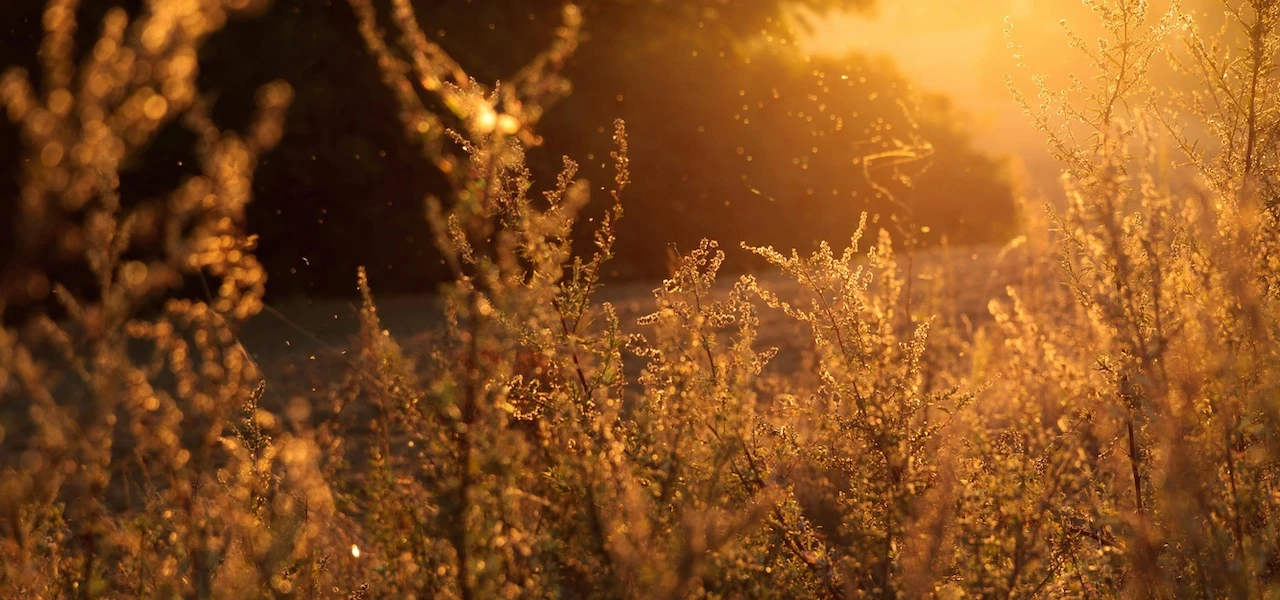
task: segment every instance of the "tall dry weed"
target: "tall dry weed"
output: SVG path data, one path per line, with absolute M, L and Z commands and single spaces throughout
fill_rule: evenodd
M 0 524 L 0 590 L 5 596 L 364 597 L 1273 597 L 1280 589 L 1277 469 L 1277 215 L 1273 166 L 1277 101 L 1273 67 L 1280 2 L 1225 3 L 1228 26 L 1212 35 L 1176 8 L 1158 15 L 1138 0 L 1095 0 L 1108 37 L 1067 42 L 1091 57 L 1096 72 L 1060 90 L 1043 80 L 1024 105 L 1063 164 L 1067 198 L 1001 254 L 1029 267 L 977 322 L 944 303 L 967 276 L 918 268 L 912 223 L 899 223 L 899 244 L 865 218 L 842 250 L 823 243 L 811 256 L 747 246 L 776 272 L 718 284 L 726 253 L 712 240 L 676 258 L 645 316 L 630 324 L 598 294 L 623 212 L 629 175 L 625 126 L 616 123 L 611 209 L 593 223 L 595 253 L 576 256 L 571 245 L 592 190 L 571 161 L 541 195 L 524 162 L 525 152 L 540 142 L 539 119 L 570 87 L 558 71 L 577 48 L 582 15 L 570 4 L 551 46 L 503 84 L 482 85 L 426 35 L 407 0 L 382 13 L 370 0 L 351 0 L 365 43 L 397 98 L 406 133 L 450 183 L 448 196 L 424 199 L 436 244 L 455 278 L 439 292 L 444 319 L 425 356 L 403 349 L 383 326 L 367 278 L 355 273 L 363 302 L 350 372 L 329 391 L 293 399 L 280 416 L 258 405 L 271 388 L 235 339 L 237 325 L 260 309 L 264 278 L 242 224 L 255 160 L 279 139 L 290 88 L 279 82 L 260 91 L 261 118 L 244 135 L 219 130 L 207 116 L 194 82 L 198 44 L 242 3 L 152 1 L 138 18 L 112 11 L 84 65 L 71 64 L 74 3 L 54 0 L 47 10 L 41 87 L 16 70 L 4 76 L 0 98 L 25 135 L 20 267 L 51 246 L 83 258 L 96 284 L 87 294 L 56 287 L 68 318 L 34 317 L 0 336 Z M 167 125 L 193 130 L 202 167 L 160 204 L 125 202 L 117 193 L 120 167 Z M 760 335 L 767 315 L 780 315 L 803 333 L 797 366 L 779 361 Z M 1171 70 L 1200 83 L 1187 95 L 1155 89 L 1148 74 L 1168 55 Z M 158 315 L 148 305 L 175 290 L 187 276 L 213 282 L 204 301 L 168 299 Z M 54 288 L 35 268 L 9 269 L 5 290 Z M 163 252 L 147 259 L 134 243 L 159 230 Z

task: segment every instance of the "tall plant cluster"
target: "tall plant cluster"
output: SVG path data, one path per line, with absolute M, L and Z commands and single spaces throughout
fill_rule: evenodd
M 978 463 L 998 487 L 1012 480 L 1035 481 L 1031 514 L 1004 522 L 1026 533 L 1008 531 L 994 515 L 985 522 L 992 543 L 983 546 L 1004 556 L 1006 582 L 995 590 L 1053 590 L 1054 594 L 1107 594 L 1119 590 L 1138 596 L 1266 597 L 1277 587 L 1276 486 L 1277 316 L 1274 292 L 1275 220 L 1274 176 L 1261 157 L 1276 147 L 1266 141 L 1276 106 L 1273 66 L 1280 4 L 1264 1 L 1224 4 L 1226 24 L 1212 36 L 1176 7 L 1159 14 L 1140 1 L 1094 2 L 1107 34 L 1092 44 L 1072 36 L 1072 45 L 1091 58 L 1095 73 L 1062 91 L 1040 83 L 1038 107 L 1023 102 L 1062 163 L 1067 206 L 1049 212 L 1062 282 L 1078 309 L 1066 317 L 1022 301 L 1012 289 L 1010 302 L 992 304 L 1014 365 L 1052 375 L 1008 377 L 999 385 L 1015 400 L 1001 410 L 1014 428 L 1001 432 L 1007 446 L 994 453 L 980 449 Z M 1152 84 L 1159 55 L 1169 55 L 1167 76 L 1188 77 L 1192 93 L 1166 93 Z M 1186 131 L 1205 132 L 1198 144 Z
M 36 316 L 0 333 L 0 444 L 0 508 L 4 540 L 0 545 L 0 586 L 9 597 L 236 594 L 289 590 L 318 530 L 305 516 L 332 514 L 333 503 L 312 468 L 317 453 L 302 437 L 274 436 L 276 418 L 255 408 L 263 387 L 255 365 L 235 341 L 235 326 L 260 309 L 265 280 L 242 222 L 257 158 L 279 140 L 292 89 L 281 81 L 260 89 L 258 117 L 244 133 L 221 130 L 211 121 L 196 85 L 198 45 L 234 13 L 255 8 L 243 1 L 147 2 L 141 17 L 113 8 L 103 19 L 96 42 L 82 51 L 74 47 L 77 2 L 58 0 L 47 5 L 38 84 L 22 70 L 8 70 L 0 81 L 0 102 L 20 128 L 26 153 L 15 226 L 18 244 L 4 273 L 4 301 L 31 302 L 52 293 L 63 317 Z M 120 174 L 166 126 L 185 126 L 196 138 L 197 171 L 155 204 L 120 196 Z M 33 268 L 47 253 L 79 258 L 94 284 L 77 294 Z M 203 301 L 164 298 L 191 277 L 204 278 L 212 287 Z
M 258 404 L 274 387 L 236 340 L 237 327 L 260 309 L 264 279 L 242 221 L 256 159 L 280 138 L 290 88 L 275 82 L 259 92 L 260 118 L 241 134 L 216 127 L 195 84 L 198 45 L 233 12 L 254 8 L 242 0 L 150 1 L 139 17 L 109 12 L 97 43 L 74 65 L 75 2 L 54 0 L 46 11 L 41 86 L 14 70 L 0 81 L 0 99 L 25 136 L 20 248 L 3 275 L 3 300 L 55 295 L 65 318 L 32 317 L 0 334 L 0 596 L 362 597 L 1272 597 L 1279 592 L 1280 379 L 1275 138 L 1280 99 L 1273 71 L 1280 1 L 1227 2 L 1227 25 L 1213 36 L 1177 9 L 1158 15 L 1138 0 L 1094 0 L 1108 36 L 1069 43 L 1092 58 L 1096 74 L 1060 91 L 1041 81 L 1036 102 L 1019 95 L 1061 161 L 1069 201 L 1028 231 L 1020 248 L 1033 272 L 990 303 L 987 322 L 927 314 L 962 278 L 937 278 L 926 302 L 914 260 L 865 217 L 842 250 L 823 244 L 810 256 L 745 245 L 776 271 L 717 284 L 727 254 L 712 240 L 676 258 L 645 316 L 630 324 L 598 293 L 623 212 L 629 175 L 626 126 L 616 122 L 610 209 L 594 222 L 595 253 L 577 256 L 571 244 L 592 190 L 568 158 L 556 182 L 538 194 L 524 159 L 548 105 L 571 90 L 559 70 L 576 50 L 582 13 L 570 4 L 549 47 L 500 86 L 480 83 L 427 36 L 409 1 L 350 0 L 362 36 L 398 101 L 405 131 L 450 183 L 448 197 L 424 199 L 425 213 L 453 279 L 439 294 L 444 318 L 425 357 L 404 350 L 383 326 L 365 273 L 354 274 L 363 300 L 349 373 L 334 387 L 290 400 L 278 414 Z M 119 171 L 168 125 L 192 130 L 201 167 L 158 205 L 120 198 Z M 28 266 L 50 248 L 83 258 L 97 285 L 78 296 Z M 764 314 L 781 314 L 803 337 L 795 362 L 761 342 Z M 1149 83 L 1165 56 L 1174 75 L 1199 81 L 1194 93 L 1170 94 Z M 210 282 L 204 300 L 164 300 L 186 277 Z M 142 252 L 136 241 L 158 233 L 162 253 Z

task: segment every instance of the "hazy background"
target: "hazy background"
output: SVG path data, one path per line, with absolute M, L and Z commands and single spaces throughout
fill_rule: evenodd
M 872 11 L 848 11 L 814 20 L 815 30 L 801 42 L 806 51 L 819 55 L 842 55 L 858 53 L 888 57 L 924 89 L 942 93 L 953 99 L 962 112 L 979 148 L 1012 157 L 1033 193 L 1056 195 L 1058 167 L 1045 151 L 1044 137 L 1034 129 L 1013 100 L 1005 80 L 1011 74 L 1017 84 L 1030 91 L 1029 72 L 1044 75 L 1053 87 L 1066 87 L 1068 73 L 1087 78 L 1092 72 L 1086 58 L 1068 47 L 1064 24 L 1087 41 L 1096 40 L 1101 33 L 1096 15 L 1081 0 L 896 0 L 879 4 Z M 1199 21 L 1217 27 L 1222 21 L 1221 9 L 1207 9 L 1218 4 L 1215 0 L 1185 0 L 1179 3 Z M 1168 0 L 1155 0 L 1150 3 L 1153 18 L 1170 6 Z M 1018 69 L 1014 54 L 1020 51 L 1028 68 Z M 1009 47 L 1009 31 L 1020 48 Z
M 1021 187 L 1035 200 L 1055 196 L 1058 168 L 1006 89 L 1006 75 L 1027 86 L 1030 71 L 1045 75 L 1052 86 L 1066 86 L 1068 74 L 1090 75 L 1079 54 L 1069 49 L 1059 22 L 1065 19 L 1085 40 L 1097 37 L 1096 17 L 1078 0 L 735 0 L 730 11 L 723 0 L 580 0 L 586 24 L 581 49 L 565 67 L 574 93 L 550 108 L 539 128 L 547 143 L 530 154 L 530 165 L 540 186 L 553 181 L 565 155 L 575 158 L 598 191 L 586 219 L 605 209 L 599 186 L 614 179 L 608 159 L 613 119 L 624 118 L 629 125 L 632 177 L 610 277 L 649 280 L 666 275 L 672 253 L 691 249 L 706 236 L 730 248 L 730 269 L 754 268 L 739 242 L 807 250 L 821 240 L 843 243 L 864 211 L 881 215 L 884 227 L 914 229 L 923 243 L 1002 244 L 1017 234 L 1016 198 Z M 366 266 L 377 289 L 410 293 L 430 291 L 447 276 L 423 216 L 423 197 L 447 191 L 436 169 L 405 136 L 394 99 L 385 87 L 345 0 L 276 0 L 263 15 L 232 21 L 200 50 L 200 87 L 213 101 L 213 116 L 224 128 L 243 128 L 253 108 L 254 89 L 274 79 L 288 80 L 297 91 L 282 143 L 258 166 L 247 228 L 259 236 L 259 257 L 268 269 L 272 297 L 350 295 L 357 266 Z M 414 1 L 425 30 L 480 81 L 506 78 L 546 45 L 558 23 L 562 0 Z M 163 207 L 164 195 L 191 172 L 191 134 L 173 125 L 121 175 L 121 190 L 129 204 Z M 35 54 L 41 34 L 42 1 L 0 3 L 0 67 L 15 64 L 40 73 Z M 887 150 L 911 152 L 927 140 L 934 152 L 898 174 L 911 176 L 911 187 L 891 183 L 888 171 L 875 173 L 898 197 L 884 198 L 864 176 L 862 157 Z M 21 174 L 22 147 L 15 127 L 0 122 L 0 222 L 10 222 Z M 81 2 L 78 41 L 84 49 L 96 36 L 107 8 L 141 9 L 141 0 Z M 85 281 L 82 255 L 27 248 L 64 282 Z M 1030 69 L 1019 69 L 1004 33 L 1010 23 Z M 11 231 L 0 227 L 0 264 L 11 251 Z M 390 1 L 374 0 L 390 29 Z M 590 252 L 590 227 L 583 226 L 578 241 Z
M 1019 163 L 1038 175 L 1036 185 L 1045 186 L 1044 177 L 1053 169 L 1044 150 L 1043 137 L 1034 130 L 1013 101 L 1004 77 L 1014 71 L 1013 49 L 1008 47 L 1004 30 L 1007 17 L 1017 27 L 1017 35 L 1044 49 L 1066 47 L 1058 22 L 1069 14 L 1081 17 L 1082 3 L 1077 0 L 979 0 L 965 3 L 951 0 L 894 0 L 866 13 L 846 13 L 815 20 L 815 31 L 802 43 L 807 51 L 824 55 L 843 55 L 854 53 L 888 56 L 923 89 L 943 93 L 955 101 L 980 148 L 1016 157 Z M 1048 59 L 1062 70 L 1070 67 L 1070 52 L 1039 52 L 1038 60 Z M 1045 64 L 1046 72 L 1055 65 Z

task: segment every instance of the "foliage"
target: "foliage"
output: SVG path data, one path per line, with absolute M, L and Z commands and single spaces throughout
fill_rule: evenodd
M 1069 202 L 1040 221 L 1028 213 L 1022 237 L 1004 253 L 1024 257 L 1029 272 L 989 305 L 990 320 L 966 323 L 944 299 L 970 280 L 922 271 L 913 214 L 864 241 L 876 221 L 865 217 L 843 251 L 824 243 L 808 254 L 747 245 L 773 272 L 717 284 L 727 254 L 712 240 L 676 257 L 647 314 L 631 325 L 599 297 L 634 176 L 627 127 L 615 122 L 609 199 L 585 254 L 573 242 L 592 189 L 570 159 L 541 195 L 526 159 L 550 105 L 567 91 L 564 65 L 578 47 L 583 11 L 564 6 L 556 37 L 510 81 L 493 87 L 477 82 L 422 27 L 408 0 L 397 0 L 393 19 L 366 0 L 348 0 L 412 143 L 445 175 L 444 197 L 426 198 L 428 222 L 452 280 L 440 292 L 443 319 L 423 357 L 406 350 L 383 327 L 368 276 L 360 269 L 361 325 L 346 378 L 271 410 L 261 403 L 275 389 L 236 340 L 239 324 L 262 308 L 264 278 L 243 223 L 256 160 L 280 137 L 291 88 L 280 82 L 260 90 L 260 116 L 243 136 L 215 128 L 195 84 L 196 48 L 241 2 L 152 0 L 141 17 L 109 12 L 100 39 L 77 70 L 70 49 L 74 2 L 53 0 L 46 9 L 42 90 L 18 69 L 0 79 L 0 100 L 22 129 L 27 157 L 19 212 L 25 258 L 59 245 L 84 258 L 97 286 L 78 295 L 34 269 L 7 271 L 5 300 L 42 285 L 56 286 L 69 318 L 30 317 L 0 335 L 0 596 L 367 597 L 1271 597 L 1280 592 L 1278 501 L 1277 213 L 1271 164 L 1277 88 L 1268 61 L 1277 44 L 1280 3 L 1228 4 L 1232 26 L 1212 38 L 1177 10 L 1157 16 L 1135 0 L 1099 0 L 1093 4 L 1111 38 L 1074 45 L 1094 58 L 1097 74 L 1063 91 L 1040 84 L 1041 107 L 1024 104 L 1062 162 Z M 169 122 L 191 129 L 202 172 L 179 183 L 161 210 L 121 201 L 119 170 Z M 888 149 L 863 158 L 893 166 L 874 190 L 906 204 L 929 146 L 906 112 L 903 137 L 883 131 Z M 1150 85 L 1148 70 L 1163 49 L 1181 74 L 1204 77 L 1198 93 L 1171 97 Z M 803 339 L 795 366 L 763 341 L 765 315 L 781 315 Z M 185 276 L 213 280 L 204 301 L 165 299 Z M 163 259 L 132 258 L 133 239 L 163 231 Z M 1200 130 L 1216 141 L 1200 147 L 1187 132 Z M 1239 43 L 1244 59 L 1223 57 Z
M 648 134 L 632 140 L 633 193 L 646 209 L 633 211 L 605 275 L 613 279 L 656 279 L 665 275 L 669 248 L 695 248 L 701 238 L 741 237 L 776 246 L 812 249 L 816 240 L 847 236 L 864 210 L 887 217 L 899 208 L 876 197 L 853 160 L 871 150 L 850 144 L 881 121 L 905 128 L 896 99 L 910 99 L 908 79 L 887 66 L 863 57 L 805 63 L 796 42 L 802 26 L 786 16 L 795 2 L 771 0 L 702 1 L 606 1 L 581 2 L 581 51 L 567 57 L 560 73 L 573 84 L 573 94 L 547 106 L 537 129 L 544 142 L 525 154 L 539 192 L 547 190 L 567 154 L 579 160 L 581 175 L 593 181 L 610 179 L 611 123 L 617 117 Z M 288 80 L 296 92 L 284 138 L 258 165 L 246 227 L 260 238 L 256 254 L 270 276 L 269 301 L 299 295 L 355 298 L 349 274 L 363 264 L 372 282 L 384 293 L 431 292 L 450 276 L 424 219 L 402 217 L 420 213 L 424 194 L 448 198 L 449 182 L 402 132 L 395 92 L 382 85 L 378 64 L 365 47 L 349 4 L 340 0 L 278 0 L 248 16 L 234 18 L 201 44 L 198 84 L 210 100 L 210 116 L 222 127 L 240 129 L 250 121 L 255 88 L 276 79 Z M 944 234 L 954 241 L 1005 242 L 1013 233 L 1012 197 L 1000 163 L 977 151 L 964 135 L 966 116 L 929 102 L 921 123 L 935 148 L 932 168 L 916 185 L 913 200 L 931 220 L 930 244 Z M 555 38 L 562 3 L 473 0 L 469 2 L 413 2 L 425 35 L 481 83 L 509 82 L 527 59 Z M 133 202 L 159 202 L 167 188 L 192 173 L 191 139 L 181 127 L 165 127 L 145 154 L 122 171 L 122 188 Z M 0 47 L 0 64 L 21 64 L 34 71 L 40 2 L 16 2 L 0 19 L 14 23 L 10 57 Z M 989 219 L 971 219 L 947 208 L 961 193 L 982 196 Z M 78 7 L 81 22 L 97 22 L 112 4 L 133 12 L 139 0 L 101 0 Z M 806 3 L 815 11 L 868 8 L 864 2 L 825 0 Z M 730 247 L 727 269 L 735 272 L 761 263 Z M 396 32 L 391 0 L 377 0 L 381 28 Z M 0 143 L 0 164 L 17 165 L 17 137 Z M 592 250 L 591 232 L 582 227 L 574 233 L 577 252 Z M 93 42 L 90 27 L 74 35 L 82 48 Z M 605 207 L 592 203 L 583 218 L 601 218 Z M 62 274 L 75 271 L 51 260 L 45 266 Z M 426 94 L 431 112 L 448 112 Z M 10 253 L 0 232 L 0 257 Z M 6 177 L 0 176 L 0 190 L 15 184 Z M 814 71 L 831 73 L 821 84 Z M 185 291 L 198 298 L 198 285 Z
M 0 417 L 4 448 L 0 485 L 4 518 L 2 585 L 10 596 L 55 597 L 113 594 L 210 595 L 216 587 L 229 593 L 290 588 L 319 531 L 317 517 L 334 514 L 332 498 L 314 475 L 315 448 L 307 439 L 287 434 L 272 438 L 276 417 L 256 409 L 263 390 L 254 366 L 235 343 L 231 324 L 258 312 L 266 280 L 242 225 L 255 161 L 281 137 L 283 113 L 292 93 L 287 83 L 276 83 L 259 90 L 259 116 L 244 135 L 217 129 L 209 119 L 195 86 L 196 47 L 236 9 L 252 8 L 241 2 L 151 3 L 145 16 L 131 20 L 122 10 L 108 12 L 91 52 L 77 70 L 72 41 L 75 1 L 55 1 L 46 8 L 42 48 L 43 84 L 38 91 L 21 69 L 5 73 L 0 94 L 9 116 L 20 124 L 28 152 L 18 210 L 20 254 L 31 264 L 45 251 L 81 257 L 96 283 L 91 293 L 77 296 L 39 271 L 6 271 L 6 300 L 51 285 L 69 317 L 61 322 L 38 316 L 3 334 L 0 383 L 5 399 Z M 200 173 L 173 189 L 160 212 L 149 206 L 130 208 L 119 196 L 119 172 L 166 124 L 178 120 L 196 136 Z M 194 273 L 216 282 L 206 303 L 169 299 L 157 316 L 146 306 Z M 131 246 L 147 236 L 160 236 L 165 254 L 154 261 L 129 258 Z

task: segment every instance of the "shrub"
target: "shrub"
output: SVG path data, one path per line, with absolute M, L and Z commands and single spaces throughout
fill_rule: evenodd
M 408 0 L 393 1 L 392 36 L 370 0 L 351 0 L 363 36 L 399 101 L 406 132 L 450 179 L 450 198 L 427 200 L 427 215 L 454 280 L 439 292 L 443 320 L 425 357 L 406 350 L 384 329 L 366 276 L 359 272 L 361 330 L 346 378 L 288 405 L 318 408 L 310 419 L 265 410 L 258 402 L 273 389 L 235 339 L 237 324 L 260 309 L 264 281 L 240 222 L 255 158 L 278 138 L 289 88 L 275 83 L 261 91 L 262 118 L 243 137 L 213 127 L 192 84 L 195 48 L 235 3 L 153 1 L 133 25 L 117 10 L 76 79 L 67 46 L 72 3 L 55 0 L 46 12 L 44 98 L 19 71 L 4 76 L 0 98 L 23 128 L 28 155 L 20 215 L 32 249 L 49 240 L 79 240 L 97 289 L 80 297 L 58 287 L 68 318 L 33 317 L 0 336 L 0 441 L 5 449 L 0 477 L 0 588 L 6 596 L 254 595 L 489 597 L 1270 597 L 1280 591 L 1277 534 L 1277 219 L 1271 163 L 1277 87 L 1271 73 L 1280 3 L 1258 0 L 1229 13 L 1233 25 L 1210 39 L 1177 10 L 1154 18 L 1142 1 L 1100 0 L 1094 4 L 1111 38 L 1077 46 L 1095 59 L 1095 80 L 1059 92 L 1041 83 L 1042 107 L 1027 107 L 1062 162 L 1068 199 L 1000 255 L 1019 257 L 1029 270 L 976 322 L 939 303 L 970 280 L 927 267 L 906 222 L 903 257 L 883 229 L 865 249 L 866 217 L 843 251 L 824 243 L 810 256 L 746 246 L 777 272 L 717 284 L 726 254 L 711 240 L 676 258 L 648 313 L 631 324 L 598 291 L 620 222 L 629 175 L 625 126 L 615 123 L 614 182 L 591 256 L 575 255 L 571 241 L 590 189 L 569 159 L 551 191 L 535 198 L 524 158 L 545 107 L 568 90 L 557 69 L 575 48 L 580 14 L 570 5 L 554 43 L 507 85 L 483 86 L 421 32 Z M 197 134 L 202 173 L 183 182 L 161 210 L 121 203 L 115 188 L 119 163 L 175 119 Z M 1168 97 L 1149 84 L 1148 69 L 1162 50 L 1201 82 L 1204 94 Z M 205 301 L 167 300 L 158 315 L 144 306 L 179 285 L 184 275 L 215 280 Z M 765 316 L 781 316 L 804 337 L 795 349 L 764 347 Z M 160 259 L 129 259 L 130 237 L 160 227 L 168 236 Z M 1204 151 L 1186 135 L 1197 123 L 1217 141 Z M 1237 40 L 1247 49 L 1239 61 L 1222 55 Z M 1186 153 L 1187 165 L 1168 168 L 1173 151 Z

